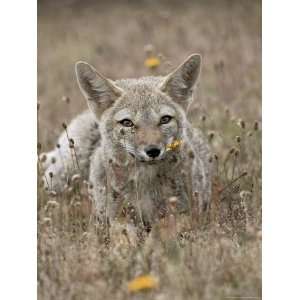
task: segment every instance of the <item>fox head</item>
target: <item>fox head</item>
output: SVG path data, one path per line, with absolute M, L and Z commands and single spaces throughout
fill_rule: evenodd
M 186 112 L 192 100 L 192 96 L 193 88 L 200 72 L 201 58 L 200 54 L 194 54 L 189 57 L 177 68 L 171 73 L 165 77 L 146 77 L 138 79 L 129 79 L 113 81 L 98 73 L 95 68 L 84 62 L 78 62 L 75 69 L 78 83 L 81 90 L 87 101 L 89 107 L 99 124 L 103 142 L 109 144 L 114 147 L 119 147 L 121 151 L 132 156 L 138 161 L 142 162 L 155 163 L 164 159 L 168 152 L 168 145 L 179 139 L 182 139 L 186 125 Z

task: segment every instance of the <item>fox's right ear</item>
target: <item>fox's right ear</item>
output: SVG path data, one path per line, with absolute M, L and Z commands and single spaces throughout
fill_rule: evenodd
M 104 77 L 104 76 L 97 72 L 95 68 L 85 62 L 76 62 L 75 69 L 76 75 L 79 86 L 82 93 L 87 100 L 90 110 L 95 114 L 97 118 L 100 118 L 102 114 L 107 108 L 111 107 L 116 100 L 122 95 L 123 91 L 113 83 L 113 81 Z

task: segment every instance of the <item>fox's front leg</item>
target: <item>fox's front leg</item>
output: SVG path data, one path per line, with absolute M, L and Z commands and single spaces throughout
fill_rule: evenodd
M 201 213 L 207 209 L 210 201 L 211 193 L 211 181 L 209 171 L 206 167 L 202 159 L 198 158 L 193 161 L 191 173 L 192 189 L 193 193 L 192 194 L 194 207 Z
M 107 176 L 106 172 L 105 165 L 102 159 L 102 152 L 100 147 L 95 152 L 91 158 L 90 165 L 89 182 L 90 186 L 89 189 L 90 195 L 94 204 L 95 212 L 102 222 L 108 217 L 107 212 L 108 197 L 107 180 Z

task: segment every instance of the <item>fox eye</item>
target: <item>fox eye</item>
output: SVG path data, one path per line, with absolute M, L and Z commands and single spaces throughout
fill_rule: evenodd
M 168 115 L 164 115 L 166 116 L 162 116 L 160 120 L 160 124 L 165 124 L 169 123 L 172 119 L 172 117 Z
M 127 127 L 133 127 L 134 125 L 132 121 L 128 119 L 124 119 L 119 122 L 122 126 Z

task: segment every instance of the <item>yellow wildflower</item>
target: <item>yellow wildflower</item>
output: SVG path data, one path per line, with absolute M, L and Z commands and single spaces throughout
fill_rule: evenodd
M 157 67 L 161 64 L 160 59 L 154 56 L 150 56 L 152 57 L 147 58 L 144 63 L 146 67 L 147 67 L 151 69 L 153 69 Z
M 151 275 L 143 275 L 145 276 L 140 276 L 136 278 L 129 282 L 128 287 L 128 291 L 131 292 L 137 292 L 142 290 L 146 290 L 156 288 L 158 285 L 158 283 L 156 279 Z
M 174 140 L 172 143 L 167 145 L 166 148 L 167 151 L 175 150 L 179 148 L 182 144 L 184 142 L 181 140 Z

